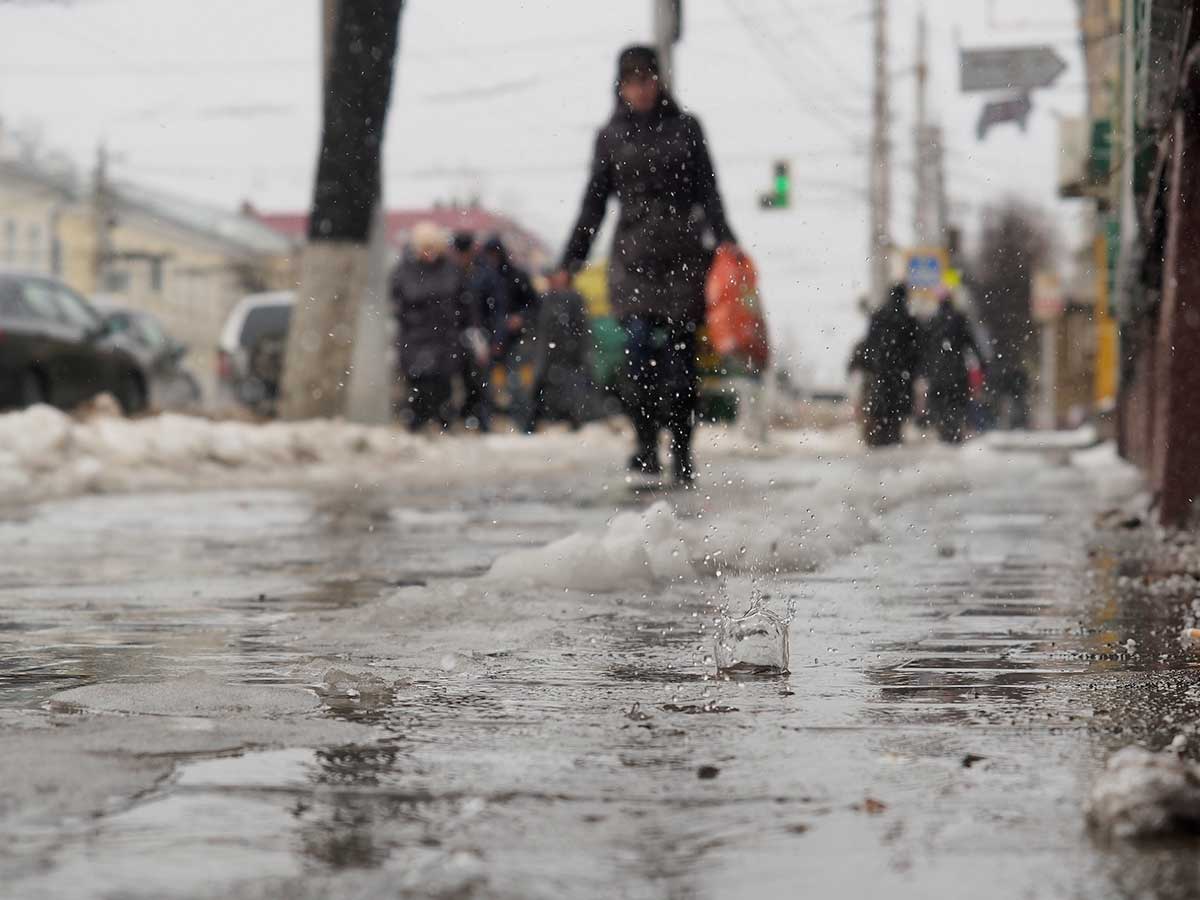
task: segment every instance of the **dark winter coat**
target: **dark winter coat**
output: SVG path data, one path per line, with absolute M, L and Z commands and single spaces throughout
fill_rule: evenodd
M 579 368 L 589 366 L 591 347 L 590 320 L 584 298 L 573 290 L 562 291 L 551 291 L 542 297 L 536 325 L 537 344 L 536 357 L 539 369 L 552 365 Z
M 948 303 L 942 303 L 934 317 L 929 321 L 924 364 L 924 373 L 928 380 L 931 395 L 945 398 L 954 403 L 965 403 L 969 392 L 966 355 L 970 351 L 982 364 L 983 358 L 967 317 Z
M 590 418 L 596 400 L 591 375 L 592 336 L 589 317 L 584 298 L 575 291 L 551 291 L 542 297 L 536 325 L 535 379 L 542 411 L 556 418 L 564 417 L 579 420 Z
M 460 369 L 462 352 L 461 335 L 464 323 L 461 268 L 444 256 L 429 263 L 417 257 L 409 257 L 400 262 L 393 273 L 391 281 L 391 297 L 398 324 L 399 356 L 400 371 L 407 378 L 449 377 Z
M 913 408 L 913 380 L 922 360 L 922 333 L 918 322 L 907 309 L 903 295 L 890 301 L 872 314 L 866 338 L 861 346 L 861 367 L 872 379 L 868 390 L 868 414 L 876 419 L 897 422 L 910 416 Z
M 502 249 L 500 261 L 491 260 L 485 255 L 473 262 L 468 272 L 464 299 L 469 326 L 482 328 L 489 335 L 496 357 L 503 357 L 511 345 L 519 340 L 526 331 L 532 328 L 538 305 L 538 296 L 527 273 L 512 261 Z M 510 315 L 520 315 L 527 323 L 514 331 L 507 323 Z
M 644 315 L 665 316 L 684 323 L 704 321 L 704 284 L 711 258 L 712 244 L 736 240 L 726 219 L 706 141 L 698 120 L 680 109 L 672 98 L 665 95 L 656 111 L 646 115 L 636 114 L 618 97 L 616 112 L 597 135 L 590 177 L 583 197 L 581 212 L 563 256 L 563 268 L 574 269 L 585 261 L 604 216 L 609 195 L 617 195 L 619 210 L 609 265 L 610 302 L 617 316 Z M 712 235 L 706 244 L 706 231 Z

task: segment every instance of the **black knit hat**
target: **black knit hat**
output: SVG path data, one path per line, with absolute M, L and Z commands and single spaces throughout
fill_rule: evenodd
M 622 50 L 618 57 L 617 78 L 618 83 L 625 80 L 636 73 L 646 76 L 657 76 L 659 72 L 659 60 L 657 50 L 653 47 L 645 45 L 631 45 Z

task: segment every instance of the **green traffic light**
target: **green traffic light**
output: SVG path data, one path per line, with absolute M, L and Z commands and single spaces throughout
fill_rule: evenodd
M 774 185 L 774 205 L 778 207 L 788 207 L 790 199 L 790 174 L 787 162 L 781 161 L 776 163 Z

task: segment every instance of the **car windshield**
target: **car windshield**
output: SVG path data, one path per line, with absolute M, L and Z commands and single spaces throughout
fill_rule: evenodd
M 287 331 L 291 313 L 290 305 L 273 304 L 253 307 L 247 315 L 241 331 L 240 340 L 241 347 L 253 347 L 264 337 L 283 337 Z
M 145 315 L 136 315 L 129 317 L 128 326 L 131 333 L 135 338 L 149 347 L 159 348 L 171 343 L 171 339 L 155 319 Z

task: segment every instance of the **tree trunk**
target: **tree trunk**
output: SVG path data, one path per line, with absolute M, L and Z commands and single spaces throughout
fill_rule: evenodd
M 344 412 L 360 304 L 369 282 L 369 238 L 373 216 L 380 197 L 382 143 L 390 98 L 402 0 L 339 0 L 326 80 L 322 140 L 297 300 L 290 324 L 282 384 L 280 415 L 288 419 L 336 416 Z

